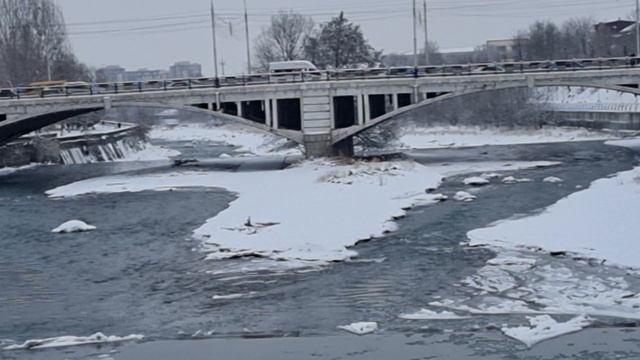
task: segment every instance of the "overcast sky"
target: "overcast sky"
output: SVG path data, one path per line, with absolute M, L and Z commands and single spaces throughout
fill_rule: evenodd
M 201 63 L 205 74 L 213 74 L 211 29 L 209 15 L 210 0 L 55 0 L 63 9 L 73 47 L 80 60 L 94 67 L 117 64 L 129 69 L 148 68 L 166 68 L 176 61 L 187 60 Z M 473 47 L 491 39 L 508 38 L 537 19 L 559 21 L 578 16 L 591 16 L 601 22 L 628 16 L 635 9 L 635 0 L 428 0 L 429 7 L 428 18 L 429 37 L 440 45 L 441 49 Z M 412 32 L 412 0 L 246 0 L 249 10 L 250 38 L 255 37 L 278 9 L 291 9 L 313 17 L 318 24 L 326 21 L 343 9 L 347 17 L 360 25 L 371 45 L 386 52 L 411 52 L 413 47 Z M 246 54 L 241 0 L 215 0 L 218 16 L 218 36 L 219 52 L 225 60 L 226 74 L 242 72 L 246 67 Z M 421 44 L 424 30 L 419 29 Z M 417 0 L 421 9 L 423 0 Z

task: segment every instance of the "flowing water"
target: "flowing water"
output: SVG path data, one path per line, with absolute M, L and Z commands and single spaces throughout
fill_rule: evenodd
M 144 334 L 149 346 L 167 341 L 206 338 L 232 342 L 244 338 L 317 338 L 331 346 L 347 336 L 335 327 L 356 321 L 379 321 L 390 347 L 397 335 L 420 335 L 437 342 L 470 349 L 478 356 L 509 356 L 520 346 L 488 330 L 495 323 L 522 323 L 520 316 L 482 317 L 461 321 L 447 321 L 429 324 L 398 319 L 399 314 L 419 310 L 431 301 L 467 295 L 471 291 L 460 283 L 485 265 L 495 254 L 491 250 L 465 247 L 466 232 L 517 214 L 529 213 L 548 206 L 595 180 L 637 166 L 637 155 L 627 149 L 607 146 L 597 142 L 564 144 L 511 146 L 417 152 L 411 157 L 430 165 L 463 161 L 528 160 L 562 161 L 561 166 L 510 172 L 536 181 L 512 185 L 496 184 L 480 189 L 478 201 L 471 203 L 450 202 L 414 209 L 399 224 L 399 231 L 385 237 L 356 245 L 357 259 L 321 268 L 288 271 L 281 266 L 270 271 L 268 262 L 260 259 L 237 259 L 208 262 L 190 237 L 192 231 L 227 207 L 236 196 L 222 189 L 186 189 L 178 191 L 93 195 L 61 200 L 47 199 L 45 191 L 77 180 L 118 173 L 163 172 L 172 170 L 169 163 L 129 163 L 68 166 L 45 166 L 0 177 L 0 246 L 0 339 L 23 340 L 64 335 L 89 335 L 99 331 L 109 335 Z M 97 352 L 76 349 L 59 352 L 0 352 L 0 358 L 93 358 Z M 50 230 L 68 220 L 78 218 L 99 227 L 99 231 L 64 236 L 51 234 Z M 561 263 L 577 272 L 589 270 L 575 261 L 538 254 L 543 263 Z M 465 189 L 460 176 L 446 179 L 440 191 L 449 195 Z M 228 149 L 208 146 L 208 150 L 189 147 L 193 155 L 221 153 Z M 564 184 L 542 187 L 541 179 L 553 175 L 565 180 Z M 596 270 L 606 276 L 626 276 L 618 269 L 599 266 Z M 224 298 L 230 294 L 243 294 L 241 298 Z M 637 333 L 630 338 L 640 340 Z M 618 326 L 614 320 L 608 326 Z

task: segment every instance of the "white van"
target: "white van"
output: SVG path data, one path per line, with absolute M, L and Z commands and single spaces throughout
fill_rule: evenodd
M 321 74 L 315 65 L 309 61 L 303 60 L 298 60 L 294 61 L 273 62 L 269 64 L 269 70 L 271 81 L 293 81 L 314 80 L 318 80 L 321 78 Z

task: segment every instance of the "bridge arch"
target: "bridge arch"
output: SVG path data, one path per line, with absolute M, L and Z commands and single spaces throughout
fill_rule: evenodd
M 509 84 L 502 86 L 480 87 L 446 94 L 435 98 L 424 100 L 415 104 L 404 107 L 373 119 L 362 125 L 350 127 L 333 131 L 332 136 L 332 143 L 335 145 L 349 140 L 365 131 L 397 118 L 399 116 L 431 105 L 437 103 L 465 96 L 491 91 L 496 91 L 512 89 L 532 88 L 530 84 Z M 591 84 L 576 82 L 565 82 L 561 83 L 553 82 L 535 82 L 532 86 L 537 88 L 548 87 L 577 87 L 590 88 L 615 91 L 632 94 L 636 96 L 640 96 L 640 89 L 626 86 L 595 84 Z
M 139 107 L 165 109 L 172 109 L 213 116 L 223 120 L 242 125 L 264 132 L 274 134 L 288 139 L 301 145 L 304 140 L 301 132 L 291 130 L 279 129 L 274 129 L 262 124 L 233 115 L 212 111 L 191 106 L 166 104 L 151 102 L 118 102 L 109 106 L 92 104 L 90 105 L 77 105 L 53 111 L 46 111 L 29 115 L 0 123 L 0 145 L 37 130 L 63 121 L 76 116 L 96 112 L 110 108 Z

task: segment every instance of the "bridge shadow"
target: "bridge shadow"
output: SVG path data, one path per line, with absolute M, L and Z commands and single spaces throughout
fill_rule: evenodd
M 444 94 L 436 98 L 427 99 L 415 104 L 404 107 L 371 120 L 363 125 L 334 131 L 334 143 L 352 141 L 355 146 L 364 149 L 388 149 L 400 136 L 418 128 L 426 129 L 438 126 L 470 126 L 480 128 L 498 127 L 503 128 L 521 128 L 536 129 L 548 124 L 560 124 L 555 112 L 558 103 L 576 101 L 590 102 L 603 101 L 616 101 L 640 106 L 640 89 L 623 86 L 605 86 L 577 84 L 560 85 L 540 84 L 534 87 L 519 86 L 485 89 L 478 89 L 470 91 Z M 620 106 L 626 109 L 634 107 Z
M 219 123 L 229 123 L 285 138 L 299 144 L 303 144 L 303 134 L 299 131 L 284 129 L 274 129 L 262 123 L 219 111 L 213 111 L 193 106 L 170 105 L 157 103 L 141 102 L 120 102 L 110 106 L 72 106 L 54 111 L 30 115 L 11 120 L 0 121 L 0 146 L 18 138 L 43 128 L 70 120 L 78 116 L 116 109 L 126 109 L 175 110 L 185 113 L 208 117 Z M 123 118 L 122 121 L 136 123 L 136 119 Z

